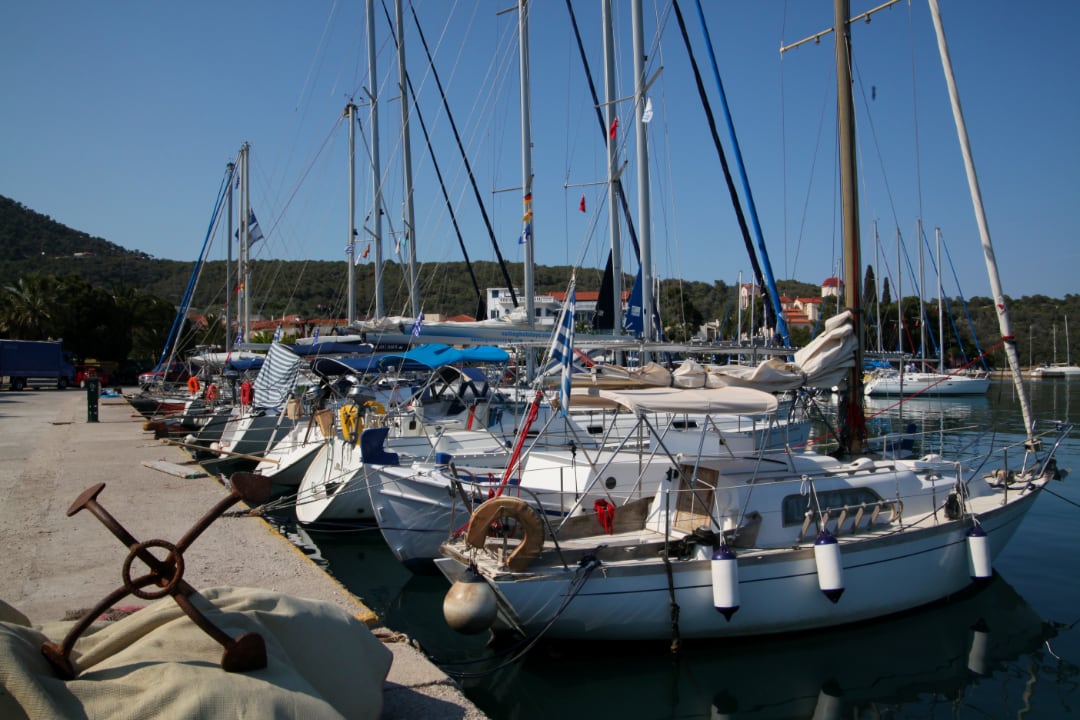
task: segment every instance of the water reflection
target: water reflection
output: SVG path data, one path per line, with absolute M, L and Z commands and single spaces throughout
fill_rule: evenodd
M 1022 589 L 1030 604 L 1000 576 L 951 603 L 893 619 L 825 632 L 768 639 L 685 644 L 681 653 L 673 656 L 665 644 L 539 644 L 520 661 L 487 675 L 482 672 L 504 660 L 479 637 L 463 637 L 447 628 L 440 609 L 448 584 L 440 575 L 414 575 L 395 560 L 376 529 L 342 534 L 305 533 L 285 518 L 279 528 L 381 617 L 385 625 L 412 637 L 449 672 L 460 673 L 468 696 L 491 717 L 520 719 L 563 717 L 679 718 L 880 717 L 1058 717 L 1067 714 L 1080 696 L 1077 631 L 1043 621 L 1042 616 L 1074 622 L 1080 579 L 1071 547 L 1080 500 L 1075 475 L 1051 488 L 1067 502 L 1049 496 L 1039 499 L 1016 539 L 994 564 Z M 870 398 L 869 411 L 885 410 L 881 417 L 916 422 L 927 435 L 956 438 L 969 444 L 1016 442 L 1023 438 L 1018 399 L 1010 385 L 996 382 L 987 397 L 915 399 L 905 403 L 903 414 L 890 415 L 889 401 Z M 1071 407 L 1080 407 L 1080 383 L 1044 381 L 1030 386 L 1034 416 L 1071 421 Z M 1080 434 L 1076 430 L 1060 451 L 1061 465 L 1080 469 Z
M 763 640 L 687 645 L 677 657 L 657 645 L 563 644 L 538 646 L 522 664 L 507 668 L 491 679 L 465 684 L 469 694 L 481 707 L 514 708 L 514 718 L 552 717 L 560 706 L 572 707 L 574 717 L 848 718 L 881 716 L 882 709 L 915 703 L 925 708 L 944 703 L 983 706 L 989 716 L 1001 717 L 1021 709 L 1043 679 L 1050 686 L 1062 667 L 1043 644 L 1056 634 L 1004 580 L 996 576 L 987 586 L 948 604 L 898 618 L 834 631 Z M 1078 668 L 1066 664 L 1066 672 L 1075 680 Z M 1007 711 L 999 703 L 1012 701 Z

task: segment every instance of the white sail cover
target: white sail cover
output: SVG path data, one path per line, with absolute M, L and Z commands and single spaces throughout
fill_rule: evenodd
M 648 388 L 617 390 L 597 390 L 598 397 L 634 412 L 702 413 L 707 414 L 762 415 L 775 413 L 778 406 L 778 399 L 770 393 L 746 387 L 726 387 L 685 389 L 671 387 L 667 388 Z
M 630 368 L 614 365 L 598 365 L 573 376 L 573 385 L 586 405 L 600 397 L 595 390 L 627 388 L 659 387 L 683 389 L 719 388 L 734 386 L 751 388 L 771 393 L 788 391 L 803 387 L 831 388 L 837 385 L 855 363 L 855 337 L 851 311 L 846 311 L 825 322 L 825 331 L 805 347 L 795 352 L 791 363 L 773 357 L 755 366 L 729 365 L 703 365 L 691 359 L 684 360 L 673 372 L 653 362 L 641 368 Z
M 253 405 L 257 407 L 278 409 L 282 407 L 296 384 L 301 358 L 281 343 L 273 343 L 267 353 L 266 360 L 260 369 L 253 386 Z
M 755 366 L 710 366 L 705 376 L 705 387 L 739 386 L 750 387 L 769 392 L 781 392 L 805 386 L 824 388 L 830 388 L 838 384 L 855 362 L 855 339 L 850 310 L 826 321 L 825 331 L 805 347 L 794 353 L 794 362 L 787 363 L 774 358 Z M 692 366 L 684 374 L 684 383 L 697 376 Z

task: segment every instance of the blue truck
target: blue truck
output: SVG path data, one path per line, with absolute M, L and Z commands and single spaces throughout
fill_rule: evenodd
M 23 390 L 28 384 L 47 384 L 63 390 L 73 384 L 75 379 L 74 357 L 71 353 L 64 351 L 60 341 L 0 340 L 0 380 L 6 377 L 11 389 L 15 391 Z

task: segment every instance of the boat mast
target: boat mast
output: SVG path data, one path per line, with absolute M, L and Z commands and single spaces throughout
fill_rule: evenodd
M 250 338 L 250 280 L 249 229 L 250 206 L 249 187 L 249 143 L 245 142 L 241 147 L 238 159 L 238 165 L 240 176 L 240 196 L 238 225 L 239 229 L 239 273 L 241 291 L 239 295 L 238 312 L 240 316 L 238 325 L 241 329 L 241 337 L 243 342 L 248 342 Z
M 348 187 L 348 229 L 347 252 L 347 322 L 350 327 L 356 322 L 356 305 L 355 268 L 356 246 L 355 213 L 355 147 L 356 105 L 350 101 L 345 108 L 345 114 L 349 127 Z
M 416 317 L 420 310 L 415 261 L 415 231 L 413 197 L 413 186 L 409 124 L 409 106 L 407 92 L 407 71 L 405 61 L 405 46 L 402 4 L 401 0 L 395 0 L 395 20 L 397 27 L 398 44 L 397 52 L 402 123 L 402 147 L 404 187 L 404 218 L 406 241 L 408 256 L 408 281 L 412 317 Z
M 902 361 L 903 349 L 903 339 L 905 334 L 904 321 L 904 316 L 902 304 L 903 294 L 901 256 L 901 235 L 900 228 L 896 227 L 897 256 L 897 288 L 896 286 L 897 297 L 898 337 L 897 350 L 901 355 L 901 378 L 903 373 L 904 365 Z
M 366 0 L 366 10 L 369 89 L 367 93 L 370 101 L 369 120 L 371 135 L 370 152 L 373 178 L 372 239 L 374 247 L 375 320 L 381 320 L 385 315 L 383 283 L 382 279 L 383 265 L 382 230 L 382 186 L 378 113 L 378 103 L 379 85 L 376 70 L 376 58 L 374 20 L 374 0 Z
M 940 10 L 937 0 L 928 0 L 935 29 L 941 58 L 964 162 L 992 292 L 998 312 L 999 328 L 1015 388 L 1019 399 L 1029 447 L 1033 449 L 1037 442 L 1033 436 L 1033 425 L 1028 396 L 1022 378 L 1016 346 L 1016 337 L 1012 334 L 1005 298 L 1001 284 L 973 160 L 960 101 L 944 33 Z
M 642 0 L 632 0 L 632 18 L 634 81 L 635 143 L 637 158 L 638 224 L 640 236 L 640 252 L 643 330 L 642 341 L 647 344 L 654 339 L 653 317 L 654 307 L 651 253 L 651 231 L 650 180 L 648 157 L 647 127 L 643 120 L 645 101 L 645 58 L 644 49 Z M 648 361 L 648 355 L 644 354 L 643 361 Z
M 518 0 L 519 61 L 521 129 L 522 177 L 523 207 L 527 216 L 532 216 L 532 189 L 533 179 L 531 125 L 528 18 L 528 0 Z M 535 293 L 533 272 L 535 228 L 534 219 L 530 217 L 528 221 L 529 234 L 524 245 L 524 283 L 525 305 L 528 326 L 533 327 L 535 323 Z
M 523 233 L 528 233 L 524 239 L 524 286 L 526 323 L 529 328 L 535 327 L 534 244 L 536 235 L 533 208 L 532 188 L 533 182 L 531 124 L 528 16 L 529 12 L 528 0 L 518 0 L 519 66 L 519 91 L 521 136 L 523 211 Z M 526 367 L 527 377 L 532 378 L 536 377 L 535 353 L 531 351 L 526 353 Z
M 874 281 L 876 328 L 876 348 L 879 355 L 883 352 L 881 304 L 881 296 L 882 298 L 880 275 L 880 247 L 878 231 L 878 223 L 876 218 L 873 223 L 874 233 L 875 260 L 874 269 Z
M 941 261 L 941 232 L 939 227 L 935 227 L 938 279 L 937 287 L 938 301 L 939 347 L 939 373 L 944 375 L 945 335 L 944 333 L 943 308 L 942 268 Z
M 918 245 L 919 274 L 918 279 L 919 318 L 920 340 L 920 371 L 925 371 L 927 358 L 926 349 L 926 316 L 924 299 L 925 291 L 924 264 L 924 248 L 922 223 L 921 218 L 916 220 L 916 238 Z
M 622 318 L 622 294 L 623 268 L 621 256 L 620 222 L 617 202 L 618 196 L 618 141 L 608 133 L 606 142 L 608 163 L 608 207 L 611 249 L 613 310 L 615 318 Z M 610 128 L 617 117 L 616 99 L 613 20 L 611 0 L 603 0 L 602 8 L 605 96 L 604 110 L 605 116 L 604 127 Z M 612 335 L 622 335 L 622 321 L 615 321 L 612 325 Z
M 235 164 L 231 162 L 227 164 L 227 180 L 228 184 L 227 195 L 227 232 L 226 236 L 227 252 L 225 271 L 226 282 L 225 287 L 225 340 L 224 349 L 227 355 L 231 352 L 233 343 L 232 324 L 232 301 L 235 291 L 235 286 L 232 282 L 232 269 L 233 259 L 232 252 L 233 224 L 233 212 L 234 208 L 233 201 L 235 169 Z
M 1069 345 L 1069 336 L 1067 318 L 1067 314 L 1064 317 L 1064 322 L 1066 342 L 1066 365 L 1071 367 L 1071 359 Z
M 862 381 L 865 329 L 862 312 L 860 272 L 861 266 L 855 138 L 854 111 L 851 85 L 850 26 L 850 0 L 836 0 L 834 7 L 834 25 L 838 96 L 838 114 L 844 251 L 845 305 L 852 313 L 856 340 L 854 364 L 848 373 L 847 383 L 841 398 L 841 450 L 849 454 L 861 453 L 866 434 L 865 419 L 863 411 L 863 385 Z

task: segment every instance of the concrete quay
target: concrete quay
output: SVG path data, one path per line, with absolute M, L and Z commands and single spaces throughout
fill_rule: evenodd
M 144 462 L 186 463 L 191 459 L 183 450 L 163 443 L 142 430 L 142 419 L 123 398 L 101 398 L 98 422 L 87 422 L 87 394 L 78 390 L 0 391 L 0 554 L 0 599 L 26 615 L 35 626 L 61 619 L 69 613 L 90 608 L 121 584 L 120 569 L 127 551 L 98 520 L 85 511 L 68 518 L 67 509 L 91 485 L 107 483 L 98 500 L 136 538 L 176 541 L 226 493 L 220 482 L 212 477 L 181 478 L 146 466 Z M 255 587 L 333 603 L 363 620 L 394 654 L 383 690 L 383 718 L 456 718 L 471 720 L 486 717 L 464 695 L 456 684 L 405 639 L 382 627 L 373 612 L 260 518 L 224 516 L 213 523 L 184 554 L 186 580 L 197 589 L 221 586 Z M 120 604 L 147 604 L 134 597 Z

